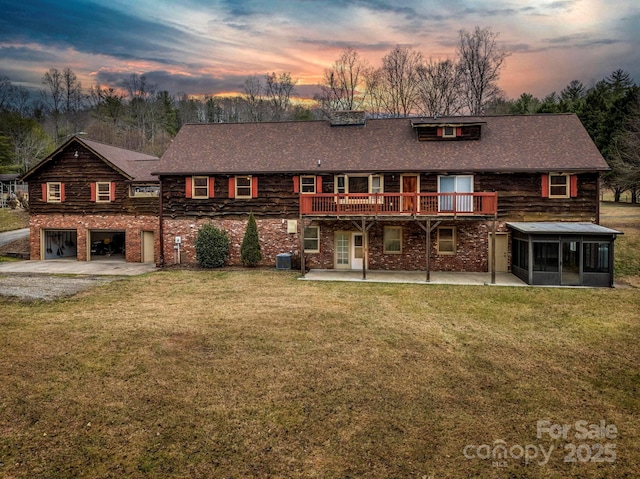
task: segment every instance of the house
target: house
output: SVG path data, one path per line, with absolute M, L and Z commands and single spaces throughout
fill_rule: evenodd
M 82 138 L 76 136 L 70 139 L 24 175 L 23 180 L 29 181 L 31 259 L 75 259 L 82 261 L 105 259 L 133 262 L 159 262 L 159 180 L 150 173 L 159 163 L 159 158 Z
M 599 226 L 599 177 L 609 167 L 574 114 L 508 116 L 392 119 L 366 119 L 362 112 L 341 112 L 329 121 L 184 125 L 153 172 L 160 178 L 160 247 L 162 264 L 196 262 L 194 244 L 200 225 L 210 222 L 227 231 L 231 239 L 230 264 L 240 264 L 239 252 L 249 212 L 256 217 L 265 265 L 274 265 L 279 254 L 288 252 L 303 269 L 342 269 L 373 270 L 425 270 L 428 280 L 430 271 L 500 272 L 509 270 L 530 284 L 546 284 L 611 286 L 613 279 L 613 246 L 617 231 Z

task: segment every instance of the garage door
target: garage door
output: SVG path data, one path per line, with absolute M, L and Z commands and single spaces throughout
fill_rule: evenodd
M 90 261 L 126 261 L 125 256 L 125 232 L 118 230 L 91 230 L 89 234 Z

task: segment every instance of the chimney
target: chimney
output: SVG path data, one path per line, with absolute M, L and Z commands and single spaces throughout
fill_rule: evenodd
M 330 113 L 330 126 L 351 126 L 355 125 L 364 126 L 366 122 L 365 117 L 365 111 L 347 110 L 341 110 L 339 111 L 334 111 Z

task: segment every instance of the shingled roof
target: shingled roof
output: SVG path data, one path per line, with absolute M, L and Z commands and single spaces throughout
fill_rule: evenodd
M 154 173 L 162 175 L 219 174 L 374 172 L 410 171 L 415 172 L 540 172 L 549 171 L 570 172 L 607 170 L 608 166 L 577 117 L 573 114 L 527 115 L 439 118 L 439 122 L 474 122 L 483 124 L 481 140 L 465 141 L 418 141 L 411 123 L 422 119 L 368 119 L 365 125 L 331 126 L 328 121 L 224 124 L 191 124 L 183 126 L 163 156 Z
M 118 171 L 131 181 L 140 182 L 159 182 L 158 177 L 153 175 L 152 171 L 158 167 L 159 159 L 157 157 L 134 151 L 121 148 L 95 141 L 82 138 L 76 136 L 72 138 L 24 175 L 23 179 L 28 178 L 32 174 L 54 158 L 62 151 L 75 142 L 79 143 L 88 149 L 110 166 Z

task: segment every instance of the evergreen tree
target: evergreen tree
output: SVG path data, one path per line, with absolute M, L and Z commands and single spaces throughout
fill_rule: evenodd
M 206 268 L 216 268 L 224 266 L 226 260 L 228 255 L 229 245 L 229 239 L 225 231 L 218 228 L 211 224 L 205 224 L 199 229 L 195 243 L 196 257 L 199 266 Z
M 251 212 L 249 216 L 247 227 L 245 233 L 241 247 L 241 261 L 246 266 L 255 267 L 262 258 L 256 222 L 252 212 Z

